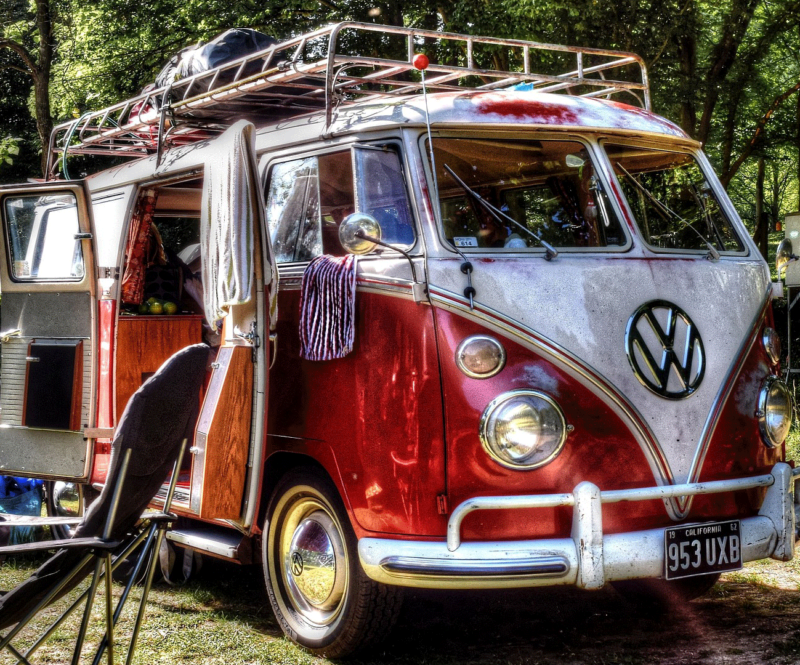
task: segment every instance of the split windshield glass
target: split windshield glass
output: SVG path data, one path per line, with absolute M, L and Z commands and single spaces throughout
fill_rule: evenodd
M 557 248 L 615 248 L 624 246 L 627 240 L 584 146 L 576 141 L 546 141 L 509 139 L 439 138 L 433 140 L 444 236 L 448 242 L 460 249 L 476 248 L 503 251 L 544 250 L 541 240 Z
M 721 252 L 744 252 L 744 246 L 731 225 L 697 162 L 691 154 L 650 149 L 604 142 L 603 146 L 610 160 L 617 178 L 642 235 L 651 248 L 708 253 L 710 246 Z

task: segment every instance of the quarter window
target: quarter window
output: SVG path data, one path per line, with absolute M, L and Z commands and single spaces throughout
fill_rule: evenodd
M 80 232 L 76 200 L 73 194 L 66 193 L 57 195 L 39 196 L 6 197 L 3 207 L 11 262 L 11 275 L 16 280 L 61 280 L 78 281 L 82 279 L 85 272 L 81 243 L 75 236 Z

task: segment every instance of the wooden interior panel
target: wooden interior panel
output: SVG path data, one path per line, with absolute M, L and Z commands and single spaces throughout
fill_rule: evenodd
M 155 316 L 120 316 L 117 335 L 116 376 L 116 414 L 117 420 L 121 416 L 128 401 L 135 391 L 172 355 L 186 346 L 202 342 L 202 316 L 189 315 Z
M 203 519 L 238 519 L 240 515 L 246 476 L 251 426 L 253 378 L 252 348 L 246 346 L 222 347 L 218 354 L 212 376 L 200 414 L 196 433 L 191 485 L 191 507 Z

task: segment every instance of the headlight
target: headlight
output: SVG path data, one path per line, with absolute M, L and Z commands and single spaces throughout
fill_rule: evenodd
M 773 364 L 778 364 L 780 360 L 781 348 L 780 337 L 779 339 L 777 332 L 772 327 L 766 327 L 763 332 L 762 339 L 762 343 L 769 358 Z
M 496 461 L 506 467 L 517 469 L 533 469 L 552 461 L 562 449 L 565 441 L 567 428 L 562 411 L 550 397 L 532 390 L 517 390 L 502 394 L 488 405 L 482 417 L 480 427 L 480 437 L 485 450 Z
M 788 388 L 783 381 L 775 377 L 768 377 L 763 385 L 759 396 L 757 416 L 763 441 L 770 448 L 776 447 L 784 441 L 790 428 L 792 417 L 792 399 Z

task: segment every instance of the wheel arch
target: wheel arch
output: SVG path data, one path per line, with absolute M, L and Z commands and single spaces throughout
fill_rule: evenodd
M 334 469 L 333 473 L 316 458 L 304 453 L 285 451 L 278 451 L 269 456 L 264 465 L 260 497 L 260 502 L 257 513 L 257 523 L 259 530 L 264 523 L 272 492 L 284 476 L 291 471 L 298 468 L 313 468 L 322 473 L 332 484 L 336 489 L 347 513 L 352 528 L 356 530 L 357 526 L 352 517 L 350 505 L 335 463 L 331 459 Z

